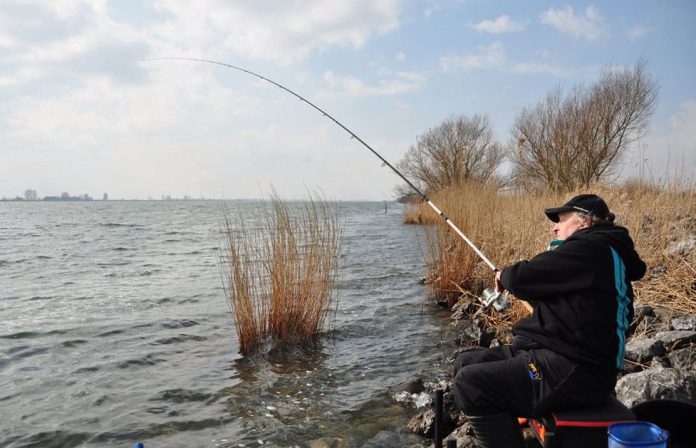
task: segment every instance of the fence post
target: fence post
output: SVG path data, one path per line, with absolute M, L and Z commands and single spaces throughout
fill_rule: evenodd
M 435 413 L 434 436 L 434 448 L 442 448 L 443 436 L 444 429 L 443 408 L 443 390 L 438 388 L 435 392 Z

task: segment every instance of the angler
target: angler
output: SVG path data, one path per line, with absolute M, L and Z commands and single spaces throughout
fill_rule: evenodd
M 631 282 L 644 277 L 646 266 L 634 249 L 634 245 L 627 229 L 614 224 L 614 216 L 602 198 L 591 193 L 574 197 L 560 207 L 545 209 L 545 213 L 552 222 L 557 247 L 503 269 L 496 274 L 497 290 L 506 290 L 533 305 L 533 314 L 513 325 L 513 345 L 463 352 L 455 361 L 454 395 L 457 406 L 464 411 L 482 445 L 491 448 L 520 448 L 523 442 L 517 417 L 539 418 L 562 409 L 596 407 L 606 402 L 614 389 L 618 372 L 622 369 L 625 339 L 633 313 L 633 293 Z

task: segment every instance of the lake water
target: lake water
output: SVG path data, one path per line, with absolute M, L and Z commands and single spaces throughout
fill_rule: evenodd
M 426 300 L 424 287 L 417 283 L 423 274 L 423 256 L 417 227 L 403 225 L 400 205 L 390 203 L 385 214 L 385 203 L 336 203 L 343 225 L 341 272 L 337 285 L 340 301 L 333 331 L 323 336 L 318 347 L 247 357 L 240 356 L 232 316 L 225 298 L 218 263 L 218 249 L 221 239 L 222 203 L 213 201 L 95 202 L 0 202 L 0 446 L 18 447 L 131 446 L 139 440 L 149 447 L 324 446 L 401 446 L 413 440 L 404 427 L 415 410 L 396 402 L 393 395 L 402 383 L 418 374 L 436 375 L 451 350 L 441 343 L 447 330 L 447 314 Z M 260 206 L 256 202 L 228 202 L 235 213 L 248 214 Z

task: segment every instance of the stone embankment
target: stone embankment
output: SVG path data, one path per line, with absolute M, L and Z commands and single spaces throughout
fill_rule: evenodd
M 675 399 L 696 404 L 696 315 L 674 315 L 670 310 L 637 303 L 635 307 L 635 317 L 631 327 L 631 335 L 626 347 L 624 368 L 615 388 L 618 399 L 629 408 L 646 401 L 660 399 Z M 433 437 L 435 415 L 431 399 L 435 389 L 444 389 L 445 425 L 448 438 L 456 438 L 458 448 L 475 447 L 473 433 L 463 414 L 456 409 L 450 392 L 451 375 L 447 379 L 431 382 L 418 379 L 405 384 L 402 391 L 395 395 L 396 400 L 419 408 L 424 409 L 409 422 L 408 429 L 428 439 Z M 456 328 L 458 345 L 487 347 L 510 342 L 509 330 L 496 332 L 484 329 L 482 321 L 466 319 L 461 306 L 454 309 L 452 326 Z M 446 370 L 451 367 L 445 365 L 442 376 L 448 377 Z M 451 356 L 452 361 L 461 349 Z

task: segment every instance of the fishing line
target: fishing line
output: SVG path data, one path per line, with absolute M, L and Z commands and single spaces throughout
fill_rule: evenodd
M 427 203 L 474 251 L 493 271 L 499 270 L 450 219 L 447 215 L 443 212 L 418 188 L 388 161 L 356 134 L 331 115 L 307 99 L 290 89 L 268 78 L 247 69 L 237 66 L 217 61 L 197 58 L 179 57 L 171 57 L 169 58 L 155 58 L 143 59 L 147 61 L 187 61 L 205 63 L 222 66 L 243 72 L 267 82 L 277 87 L 294 96 L 316 110 L 348 133 L 354 139 L 355 139 L 382 161 L 383 166 L 387 166 L 395 173 Z

